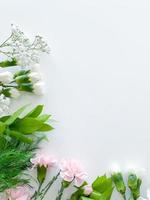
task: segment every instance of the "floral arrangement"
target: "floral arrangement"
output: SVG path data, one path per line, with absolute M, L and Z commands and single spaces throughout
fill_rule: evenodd
M 27 104 L 20 108 L 15 112 L 11 114 L 8 112 L 10 103 L 12 98 L 17 99 L 22 92 L 29 92 L 38 95 L 42 95 L 44 82 L 43 82 L 41 74 L 39 71 L 39 62 L 41 53 L 49 53 L 49 48 L 44 39 L 40 36 L 36 36 L 32 43 L 19 28 L 13 25 L 12 26 L 11 34 L 0 46 L 0 53 L 5 57 L 0 63 L 0 147 L 0 188 L 1 200 L 45 200 L 43 199 L 59 200 L 64 199 L 64 195 L 67 191 L 68 200 L 111 200 L 114 189 L 120 194 L 120 198 L 126 200 L 146 200 L 141 196 L 140 191 L 142 179 L 137 170 L 129 170 L 125 180 L 124 175 L 118 166 L 113 167 L 108 174 L 106 174 L 99 176 L 91 183 L 87 183 L 88 175 L 79 161 L 72 159 L 57 159 L 54 155 L 50 155 L 44 152 L 40 147 L 41 142 L 46 142 L 47 140 L 46 132 L 51 132 L 53 129 L 51 115 L 47 114 L 42 114 L 44 105 L 38 105 L 30 111 Z M 55 191 L 54 197 L 51 197 L 51 189 L 57 184 L 58 188 Z M 147 199 L 150 199 L 150 192 L 148 189 L 147 194 Z M 31 174 L 36 172 L 36 176 L 32 176 Z M 15 71 L 11 72 L 12 67 Z

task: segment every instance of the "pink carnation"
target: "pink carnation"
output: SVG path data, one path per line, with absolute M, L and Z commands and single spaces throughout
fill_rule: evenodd
M 19 186 L 16 188 L 9 189 L 5 192 L 7 193 L 9 198 L 12 200 L 29 200 L 30 198 L 30 194 L 27 186 Z
M 34 167 L 38 166 L 42 167 L 43 165 L 45 168 L 52 167 L 57 163 L 57 160 L 55 156 L 51 155 L 47 155 L 43 153 L 38 154 L 35 158 L 34 158 L 30 160 L 31 162 L 34 166 Z
M 86 185 L 83 187 L 84 191 L 84 195 L 89 196 L 93 191 L 92 186 L 88 185 Z
M 87 176 L 87 174 L 83 169 L 79 162 L 75 160 L 71 159 L 72 160 L 67 160 L 63 159 L 61 162 L 60 167 L 60 171 L 61 169 L 60 175 L 64 180 L 68 182 L 72 182 L 74 179 L 74 182 L 75 186 L 79 187 L 84 183 L 85 179 Z

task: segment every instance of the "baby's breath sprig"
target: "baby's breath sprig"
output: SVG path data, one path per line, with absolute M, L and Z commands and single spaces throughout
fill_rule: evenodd
M 0 53 L 4 54 L 9 60 L 1 62 L 0 65 L 1 67 L 12 66 L 16 65 L 27 66 L 32 64 L 39 63 L 40 59 L 40 54 L 43 53 L 49 53 L 50 51 L 50 49 L 46 41 L 40 36 L 39 35 L 35 36 L 35 37 L 34 41 L 32 41 L 27 37 L 25 35 L 18 27 L 13 24 L 11 26 L 11 34 L 0 46 Z

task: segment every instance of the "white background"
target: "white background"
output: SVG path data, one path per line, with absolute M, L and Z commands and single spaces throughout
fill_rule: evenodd
M 60 157 L 74 157 L 78 159 L 82 162 L 90 176 L 90 180 L 97 175 L 102 174 L 108 169 L 111 163 L 115 162 L 119 163 L 124 170 L 129 163 L 133 163 L 140 167 L 145 167 L 147 171 L 145 175 L 150 176 L 150 149 L 149 145 L 150 141 L 150 2 L 146 0 L 45 0 L 6 0 L 0 2 L 0 22 L 1 42 L 9 34 L 11 21 L 17 23 L 29 36 L 33 36 L 38 33 L 44 36 L 48 41 L 51 47 L 51 55 L 44 56 L 41 61 L 41 67 L 47 86 L 47 92 L 41 100 L 34 97 L 20 98 L 20 105 L 31 101 L 33 104 L 40 103 L 46 104 L 45 110 L 53 115 L 55 122 L 55 131 L 49 135 L 50 143 L 43 146 L 50 152 Z M 150 185 L 150 181 L 147 177 L 144 189 Z M 14 103 L 14 107 L 18 107 L 19 103 Z

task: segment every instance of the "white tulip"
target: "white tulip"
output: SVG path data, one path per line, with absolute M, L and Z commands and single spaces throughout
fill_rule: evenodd
M 11 82 L 12 80 L 13 82 L 13 74 L 11 72 L 7 71 L 5 72 L 1 72 L 0 75 L 0 82 L 4 83 L 2 84 L 7 84 Z
M 41 74 L 36 72 L 30 72 L 32 73 L 28 73 L 30 74 L 28 75 L 31 82 L 34 83 L 40 80 L 41 80 Z
M 16 99 L 19 98 L 20 94 L 20 93 L 16 88 L 12 88 L 11 87 L 10 92 L 11 97 Z
M 44 93 L 44 84 L 45 86 L 44 82 L 40 81 L 38 83 L 37 81 L 34 85 L 33 83 L 33 92 L 37 95 L 43 95 Z

